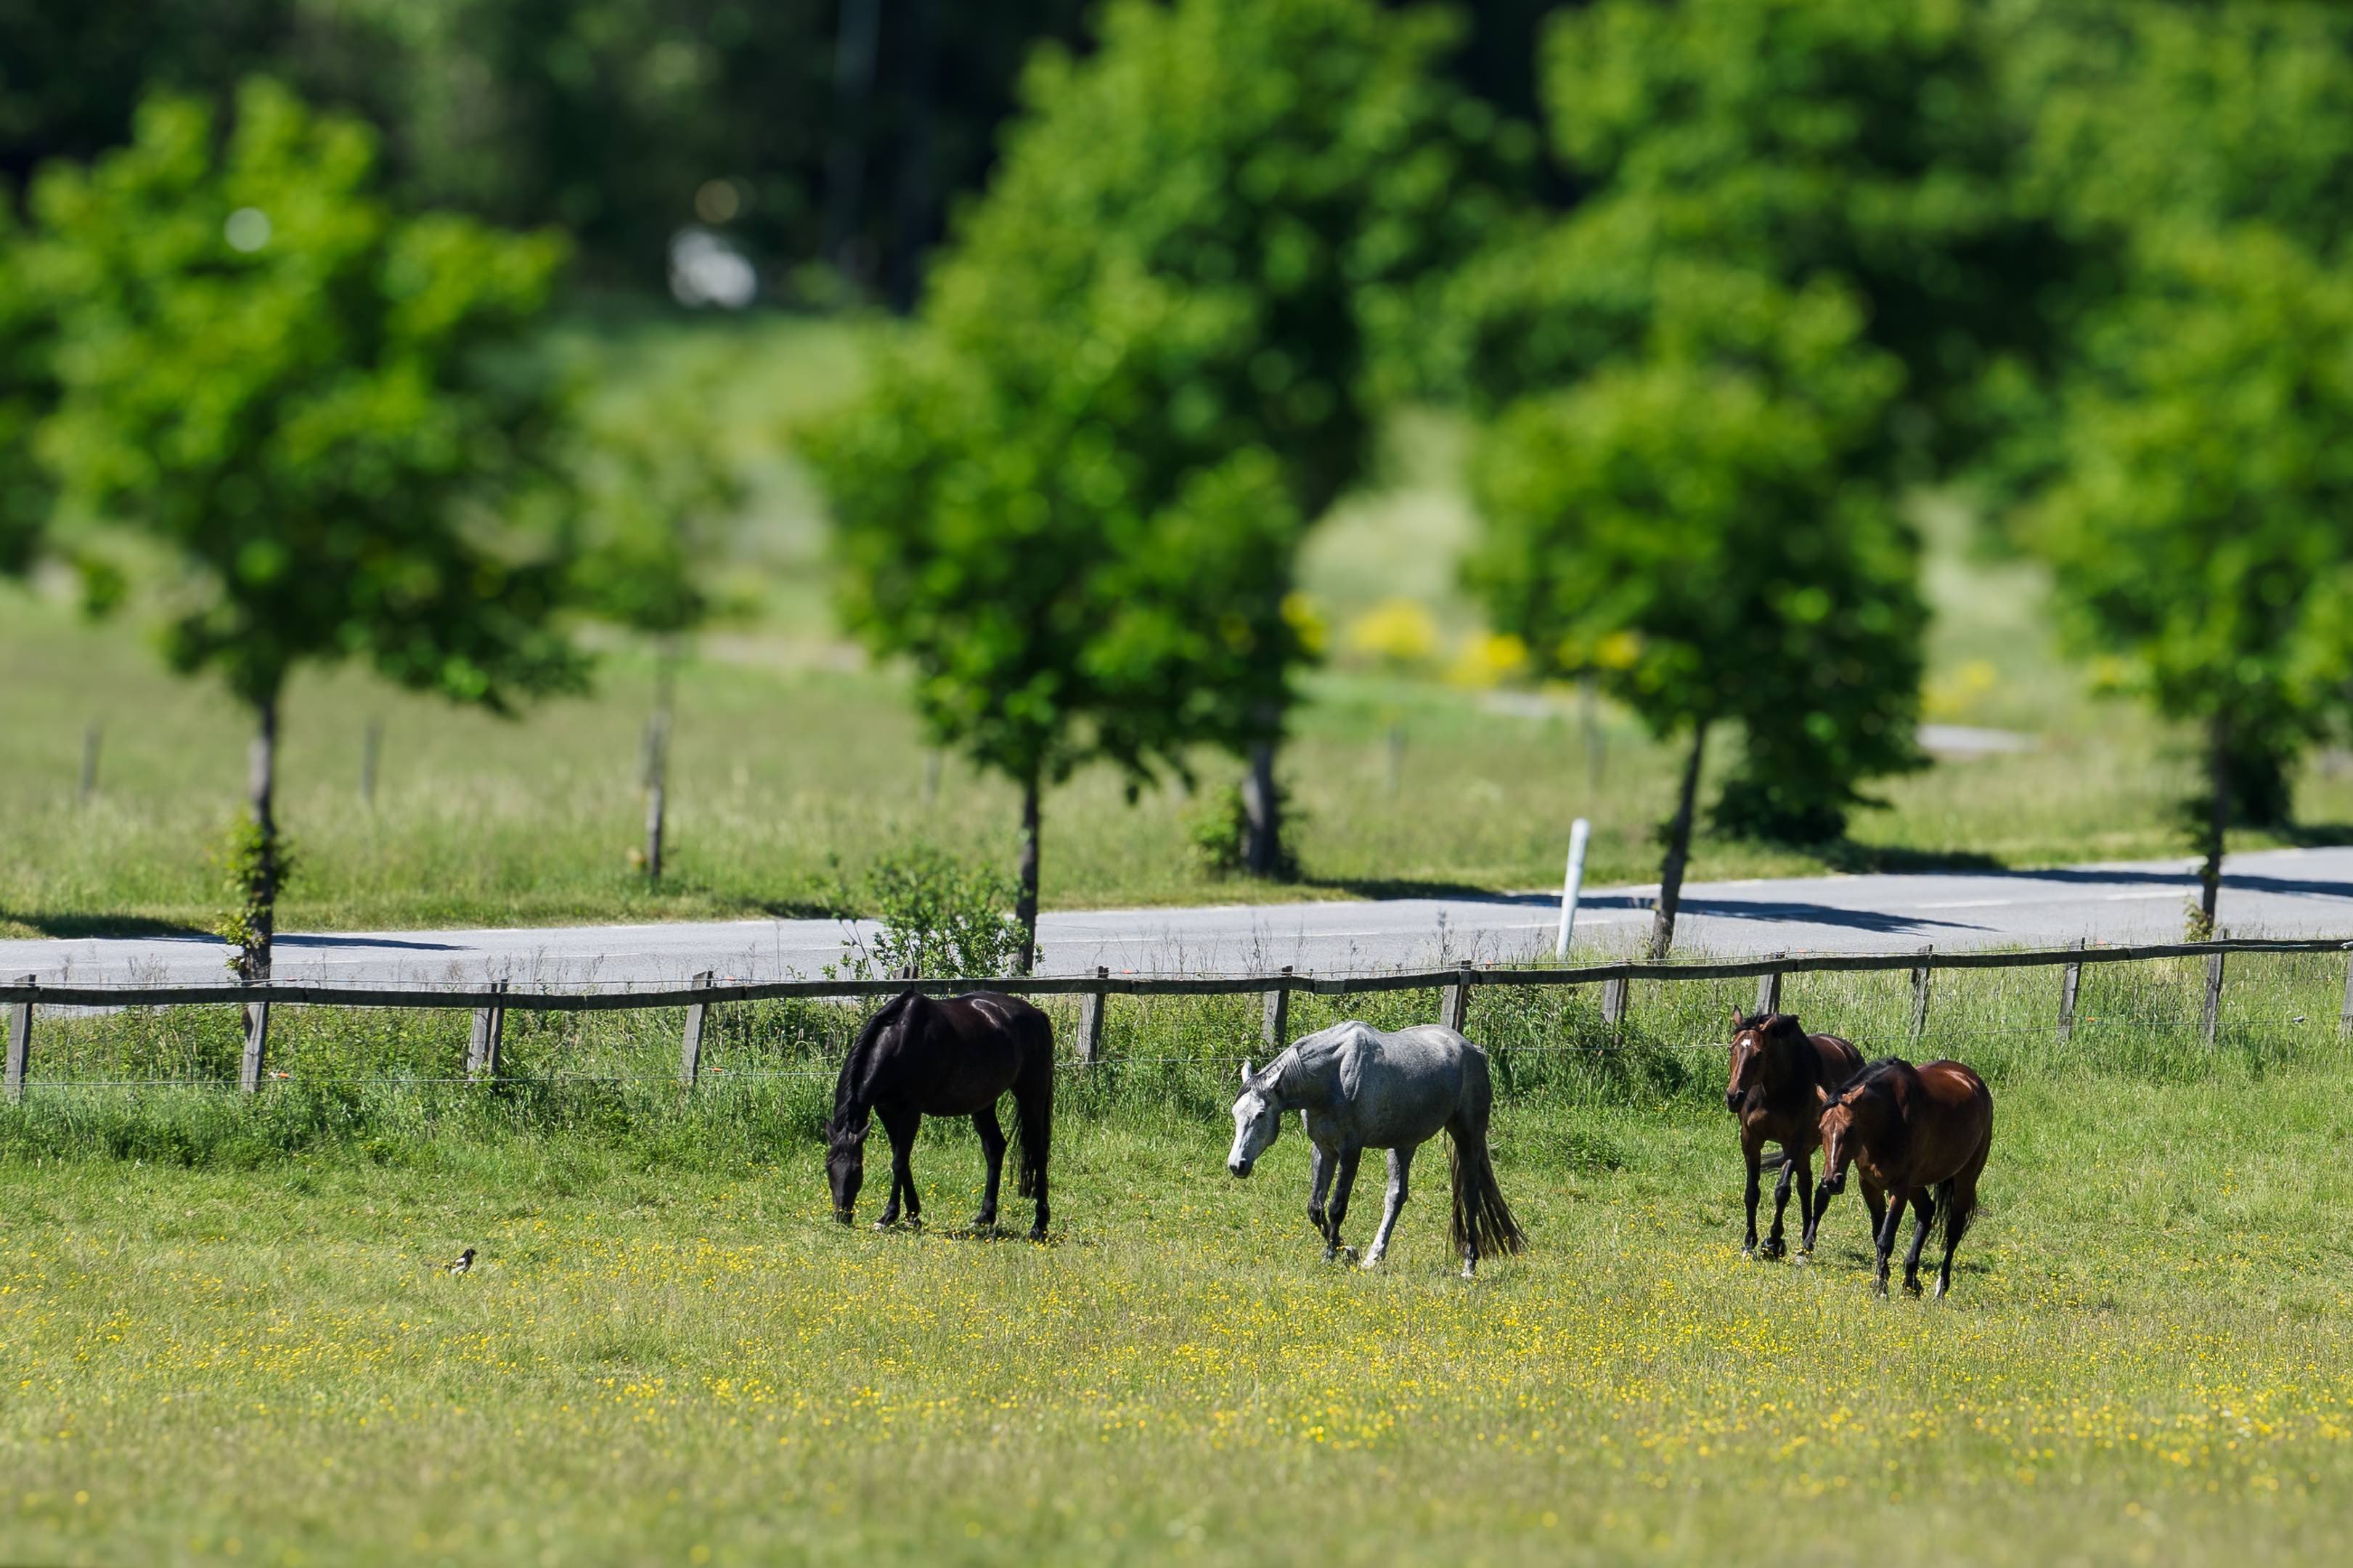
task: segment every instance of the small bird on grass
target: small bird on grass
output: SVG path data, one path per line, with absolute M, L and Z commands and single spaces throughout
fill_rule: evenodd
M 469 1247 L 453 1261 L 443 1266 L 445 1272 L 454 1276 L 465 1274 L 470 1271 L 476 1257 L 476 1249 Z

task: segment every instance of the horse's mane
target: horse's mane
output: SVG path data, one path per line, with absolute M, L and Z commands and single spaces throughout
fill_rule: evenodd
M 834 1108 L 828 1127 L 829 1140 L 845 1133 L 861 1131 L 870 1111 L 861 1091 L 871 1076 L 871 1058 L 887 1029 L 898 1024 L 912 1005 L 923 999 L 922 994 L 911 989 L 890 1001 L 867 1022 L 846 1055 L 837 1082 Z
M 1833 1099 L 1841 1099 L 1857 1092 L 1873 1092 L 1893 1087 L 1893 1081 L 1913 1072 L 1912 1063 L 1892 1055 L 1870 1061 L 1833 1091 Z
M 1779 1054 L 1781 1063 L 1788 1068 L 1789 1079 L 1800 1089 L 1815 1087 L 1831 1088 L 1824 1080 L 1820 1053 L 1812 1046 L 1812 1039 L 1794 1015 L 1772 1011 L 1736 1016 L 1735 1035 L 1752 1029 L 1758 1032 L 1760 1045 L 1781 1041 L 1793 1047 Z

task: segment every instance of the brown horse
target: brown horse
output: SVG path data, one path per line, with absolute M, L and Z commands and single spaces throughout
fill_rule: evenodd
M 1861 1069 L 1863 1058 L 1851 1042 L 1838 1036 L 1805 1034 L 1795 1016 L 1778 1013 L 1746 1015 L 1732 1009 L 1733 1035 L 1725 1103 L 1739 1120 L 1742 1149 L 1746 1169 L 1745 1258 L 1778 1258 L 1785 1253 L 1784 1217 L 1795 1174 L 1801 1214 L 1800 1260 L 1810 1257 L 1818 1219 L 1810 1158 L 1820 1141 L 1819 1114 L 1823 1094 Z M 1760 1251 L 1757 1231 L 1763 1148 L 1769 1141 L 1781 1147 L 1772 1227 Z M 1865 1192 L 1872 1204 L 1875 1236 L 1881 1213 L 1874 1194 Z
M 1816 1207 L 1842 1186 L 1850 1162 L 1862 1176 L 1867 1197 L 1874 1186 L 1886 1194 L 1886 1212 L 1875 1233 L 1876 1292 L 1885 1296 L 1892 1252 L 1907 1200 L 1915 1211 L 1915 1230 L 1905 1263 L 1905 1290 L 1919 1295 L 1918 1265 L 1931 1222 L 1941 1217 L 1945 1245 L 1935 1293 L 1939 1300 L 1948 1292 L 1953 1257 L 1977 1209 L 1977 1183 L 1988 1155 L 1992 1127 L 1992 1100 L 1980 1076 L 1960 1062 L 1939 1059 L 1916 1068 L 1898 1058 L 1885 1058 L 1873 1063 L 1826 1100 L 1819 1117 L 1826 1166 Z
M 897 1225 L 903 1197 L 908 1223 L 920 1226 L 921 1204 L 909 1163 L 923 1115 L 969 1117 L 983 1146 L 987 1185 L 975 1229 L 992 1234 L 997 1225 L 1002 1168 L 1008 1141 L 997 1120 L 997 1104 L 1008 1089 L 1014 1096 L 1018 1152 L 1017 1192 L 1036 1201 L 1032 1239 L 1045 1239 L 1050 1217 L 1047 1178 L 1054 1080 L 1053 1040 L 1049 1017 L 1029 1003 L 1000 993 L 975 992 L 941 1001 L 911 990 L 888 1004 L 869 1021 L 845 1058 L 828 1129 L 828 1178 L 838 1219 L 848 1225 L 864 1176 L 863 1147 L 871 1118 L 880 1118 L 892 1144 L 892 1188 L 877 1228 Z

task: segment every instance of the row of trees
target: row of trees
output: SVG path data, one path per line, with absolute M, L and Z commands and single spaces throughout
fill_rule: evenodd
M 253 722 L 247 810 L 227 853 L 237 971 L 249 981 L 269 975 L 275 906 L 289 864 L 274 799 L 282 694 L 301 667 L 358 660 L 393 682 L 496 711 L 585 685 L 588 665 L 566 635 L 570 618 L 587 615 L 669 634 L 703 613 L 679 522 L 713 503 L 716 461 L 702 444 L 587 428 L 574 394 L 534 345 L 568 249 L 556 233 L 511 234 L 452 214 L 405 215 L 383 196 L 375 134 L 358 121 L 314 114 L 280 86 L 259 79 L 242 91 L 227 127 L 200 100 L 159 97 L 141 110 L 132 143 L 85 166 L 54 163 L 33 185 L 29 231 L 0 235 L 0 568 L 19 572 L 44 551 L 78 568 L 90 608 L 106 612 L 133 594 L 171 606 L 161 646 L 173 668 L 219 678 Z
M 820 259 L 887 297 L 909 299 L 951 206 L 983 186 L 1024 60 L 1039 42 L 1085 43 L 1091 0 L 0 0 L 0 175 L 21 183 L 49 158 L 87 159 L 126 140 L 137 98 L 158 89 L 226 103 L 244 77 L 269 74 L 316 102 L 378 128 L 393 186 L 412 202 L 453 205 L 505 226 L 562 226 L 573 237 L 582 273 L 609 286 L 656 287 L 670 238 L 683 224 L 718 223 L 753 256 L 781 269 Z M 1488 0 L 1478 8 L 1471 46 L 1448 63 L 1466 87 L 1524 113 L 1530 100 L 1529 42 L 1547 0 Z
M 1540 60 L 1549 165 L 1524 130 L 1447 83 L 1448 23 L 1356 0 L 1128 0 L 1107 6 L 1094 54 L 1039 63 L 997 181 L 957 237 L 910 339 L 812 451 L 837 504 L 853 624 L 878 653 L 911 660 L 927 723 L 1023 788 L 1023 920 L 1035 915 L 1039 788 L 1086 759 L 1110 759 L 1144 784 L 1207 743 L 1250 757 L 1257 828 L 1274 832 L 1271 754 L 1305 650 L 1282 609 L 1303 531 L 1364 468 L 1366 439 L 1387 401 L 1439 393 L 1481 417 L 1471 478 L 1486 527 L 1468 579 L 1546 674 L 1594 677 L 1685 752 L 1651 945 L 1668 950 L 1710 736 L 1736 729 L 1743 744 L 1712 816 L 1722 830 L 1810 842 L 1838 836 L 1872 782 L 1915 767 L 1924 616 L 1905 494 L 1923 485 L 1968 486 L 2020 547 L 2052 562 L 2074 640 L 2210 737 L 2211 798 L 2199 804 L 2211 924 L 2223 832 L 2234 816 L 2277 816 L 2298 749 L 2342 720 L 2353 666 L 2353 531 L 2339 502 L 2353 448 L 2342 240 L 2353 132 L 2353 25 L 2329 7 L 2098 3 L 2052 10 L 1986 0 L 1609 0 L 1554 14 Z M 1547 176 L 1577 193 L 1565 213 L 1539 198 Z

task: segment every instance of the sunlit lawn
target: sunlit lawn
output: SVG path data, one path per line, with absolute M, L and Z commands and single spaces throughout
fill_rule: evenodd
M 1383 1562 L 1401 1552 L 1472 1562 L 1754 1560 L 1759 1551 L 1826 1563 L 2319 1562 L 2353 1529 L 2353 1267 L 2337 1222 L 2350 1194 L 2337 1140 L 2353 1101 L 2341 1072 L 2294 1072 L 2182 1091 L 2095 1077 L 2002 1086 L 1987 1214 L 1944 1305 L 1869 1298 L 1858 1205 L 1841 1199 L 1815 1268 L 1740 1263 L 1731 1125 L 1720 1113 L 1504 1108 L 1498 1168 L 1535 1245 L 1465 1288 L 1443 1254 L 1445 1161 L 1434 1149 L 1381 1275 L 1325 1268 L 1301 1214 L 1304 1152 L 1294 1132 L 1247 1184 L 1225 1175 L 1218 1119 L 1065 1120 L 1052 1247 L 954 1239 L 978 1173 L 969 1138 L 933 1138 L 919 1156 L 935 1226 L 919 1237 L 832 1225 L 811 1148 L 733 1172 L 676 1172 L 567 1140 L 445 1145 L 391 1171 L 329 1160 L 232 1173 L 74 1162 L 0 1167 L 0 1352 L 11 1393 L 0 1422 L 0 1555 L 13 1561 L 492 1562 L 1056 1561 Z M 463 1279 L 429 1267 L 470 1242 L 483 1260 Z M 1369 1229 L 1378 1194 L 1369 1168 L 1351 1227 Z

